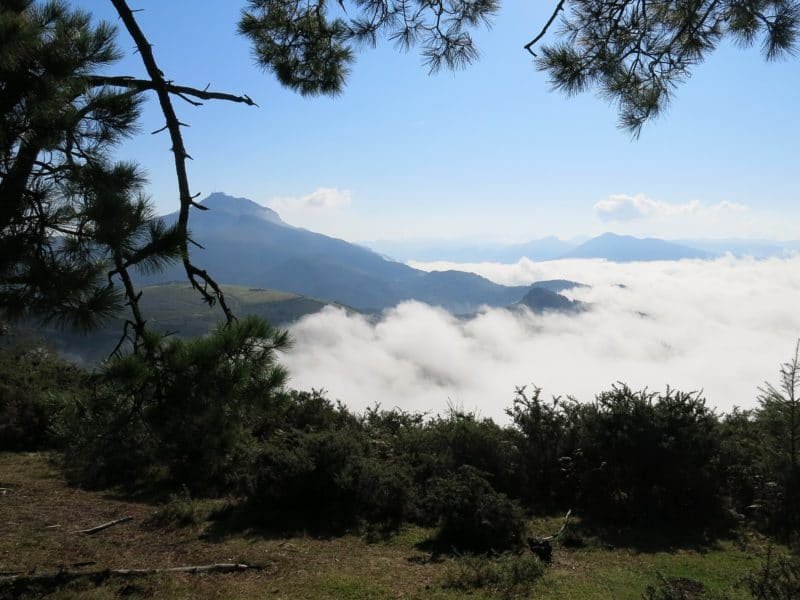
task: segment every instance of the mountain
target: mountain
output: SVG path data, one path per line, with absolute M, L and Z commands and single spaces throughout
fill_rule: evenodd
M 748 239 L 728 238 L 726 239 L 707 239 L 677 240 L 678 243 L 684 244 L 710 253 L 719 256 L 730 254 L 736 257 L 749 257 L 757 259 L 762 259 L 775 257 L 783 258 L 797 254 L 800 249 L 800 241 L 787 241 Z
M 534 282 L 531 286 L 533 288 L 541 288 L 554 293 L 559 293 L 571 289 L 589 287 L 588 285 L 569 280 L 559 279 L 554 280 L 543 280 Z
M 216 193 L 201 201 L 210 211 L 194 211 L 190 224 L 192 236 L 204 249 L 192 249 L 192 258 L 221 283 L 284 290 L 297 294 L 338 302 L 365 311 L 377 311 L 411 299 L 443 307 L 456 313 L 473 311 L 481 305 L 506 306 L 518 301 L 528 290 L 527 286 L 505 287 L 475 274 L 457 271 L 425 272 L 386 258 L 364 247 L 286 224 L 277 213 L 250 200 Z M 150 284 L 185 280 L 181 265 L 173 265 L 161 273 L 141 279 L 142 283 Z M 177 212 L 164 217 L 169 223 L 177 219 Z
M 579 301 L 571 300 L 560 294 L 551 292 L 545 288 L 533 285 L 530 289 L 520 301 L 513 306 L 524 306 L 536 313 L 546 312 L 579 312 L 585 309 L 585 304 Z
M 462 262 L 492 262 L 513 263 L 524 257 L 534 261 L 554 259 L 577 246 L 580 242 L 560 240 L 555 235 L 518 244 L 479 243 L 469 240 L 389 240 L 366 242 L 367 246 L 385 256 L 389 256 L 396 260 L 407 261 L 411 260 L 425 262 L 439 261 Z
M 605 233 L 587 241 L 576 248 L 565 253 L 559 258 L 600 258 L 615 262 L 650 261 L 692 259 L 706 259 L 712 257 L 708 252 L 676 243 L 654 238 L 640 238 L 610 233 Z
M 364 243 L 370 248 L 396 260 L 407 261 L 432 262 L 439 261 L 471 263 L 484 262 L 514 263 L 524 257 L 536 261 L 551 260 L 574 257 L 573 252 L 585 252 L 578 248 L 587 238 L 559 239 L 555 235 L 518 244 L 478 243 L 468 240 L 384 240 Z M 633 249 L 632 254 L 635 258 L 609 258 L 609 260 L 629 261 L 638 260 L 671 260 L 685 258 L 714 258 L 729 254 L 734 256 L 761 259 L 776 257 L 783 258 L 800 253 L 800 240 L 781 241 L 777 240 L 736 238 L 716 239 L 679 239 L 666 240 L 638 240 L 642 242 L 661 242 L 685 247 L 682 252 L 676 252 L 674 248 L 663 251 L 666 259 L 656 253 L 657 258 L 641 258 L 644 252 L 640 249 Z M 600 251 L 590 248 L 593 254 L 610 254 L 606 248 Z M 610 233 L 599 237 L 625 238 Z M 651 248 L 647 253 L 654 254 Z M 596 258 L 607 256 L 590 256 Z
M 291 227 L 282 220 L 276 211 L 251 201 L 245 198 L 229 196 L 220 192 L 214 192 L 201 202 L 203 206 L 215 212 L 215 219 L 220 226 L 226 219 L 229 224 L 236 224 L 241 218 L 252 218 L 272 223 L 280 226 Z

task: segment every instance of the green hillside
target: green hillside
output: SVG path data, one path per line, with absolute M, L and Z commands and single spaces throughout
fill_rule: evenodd
M 169 283 L 144 287 L 141 304 L 143 312 L 149 323 L 156 330 L 187 337 L 205 334 L 224 317 L 218 307 L 208 307 L 188 283 Z M 278 326 L 285 326 L 304 316 L 318 312 L 328 305 L 341 306 L 333 303 L 287 292 L 241 286 L 224 285 L 222 287 L 231 308 L 238 317 L 257 315 Z M 48 326 L 28 325 L 18 328 L 19 334 L 24 337 L 42 337 L 53 345 L 63 354 L 71 359 L 83 362 L 95 362 L 106 357 L 118 342 L 122 329 L 122 320 L 114 320 L 101 329 L 85 335 Z
M 142 307 L 151 325 L 163 331 L 176 331 L 179 335 L 190 336 L 205 333 L 223 317 L 218 307 L 208 307 L 187 282 L 145 286 L 142 301 Z M 256 315 L 264 318 L 274 325 L 286 325 L 306 315 L 315 313 L 332 303 L 287 292 L 241 286 L 222 286 L 231 308 L 237 316 Z

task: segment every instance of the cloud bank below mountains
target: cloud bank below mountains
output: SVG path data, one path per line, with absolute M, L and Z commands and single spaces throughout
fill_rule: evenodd
M 304 318 L 291 328 L 296 346 L 284 357 L 296 388 L 325 388 L 332 399 L 338 399 L 358 411 L 377 402 L 385 407 L 438 413 L 453 405 L 501 420 L 517 385 L 535 383 L 547 394 L 570 394 L 585 402 L 617 381 L 658 390 L 668 385 L 686 390 L 703 390 L 710 404 L 722 411 L 755 405 L 759 386 L 767 379 L 774 381 L 780 364 L 788 359 L 800 334 L 800 258 L 764 260 L 723 258 L 715 261 L 694 261 L 617 264 L 594 260 L 571 260 L 537 263 L 524 259 L 514 264 L 417 263 L 413 266 L 434 270 L 450 268 L 472 271 L 504 284 L 526 284 L 543 279 L 564 278 L 592 285 L 575 289 L 566 295 L 592 304 L 592 309 L 579 315 L 517 313 L 501 309 L 487 309 L 470 319 L 459 319 L 441 310 L 412 301 L 387 311 L 376 322 L 332 308 Z

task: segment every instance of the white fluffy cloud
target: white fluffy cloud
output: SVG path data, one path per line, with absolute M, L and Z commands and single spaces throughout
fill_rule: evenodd
M 800 333 L 800 312 L 795 301 L 800 294 L 800 258 L 760 261 L 725 258 L 714 261 L 615 264 L 591 259 L 537 263 L 524 259 L 514 265 L 430 263 L 427 268 L 457 268 L 477 272 L 503 284 L 523 284 L 542 279 L 567 278 L 592 285 L 572 292 L 570 296 L 592 304 L 592 309 L 578 316 L 518 314 L 499 309 L 486 309 L 472 319 L 458 319 L 439 309 L 412 302 L 402 304 L 375 321 L 332 308 L 303 319 L 292 328 L 296 347 L 284 357 L 297 388 L 326 388 L 332 396 L 358 411 L 377 402 L 386 407 L 438 412 L 453 404 L 501 420 L 517 385 L 536 383 L 548 394 L 571 394 L 586 402 L 618 380 L 634 386 L 661 389 L 668 385 L 688 390 L 703 389 L 710 404 L 722 410 L 755 404 L 758 386 L 766 379 L 774 380 L 779 364 L 788 358 Z
M 707 216 L 716 215 L 722 213 L 734 213 L 746 211 L 747 207 L 743 205 L 726 201 L 710 205 L 704 204 L 696 200 L 685 203 L 670 203 L 652 199 L 642 194 L 634 195 L 617 194 L 598 202 L 594 205 L 595 212 L 600 219 L 606 221 L 629 221 L 643 219 L 660 219 L 677 218 L 700 215 Z
M 321 187 L 304 196 L 296 197 L 277 197 L 272 199 L 269 203 L 270 207 L 278 211 L 288 212 L 327 209 L 337 209 L 345 207 L 349 205 L 351 201 L 351 191 L 342 189 Z

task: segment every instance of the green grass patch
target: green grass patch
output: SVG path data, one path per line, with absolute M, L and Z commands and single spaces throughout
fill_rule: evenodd
M 544 575 L 546 568 L 536 557 L 530 554 L 512 554 L 508 553 L 498 556 L 463 556 L 452 561 L 447 565 L 441 585 L 446 589 L 458 590 L 464 592 L 471 592 L 475 590 L 485 590 L 504 599 L 528 597 L 537 581 Z

